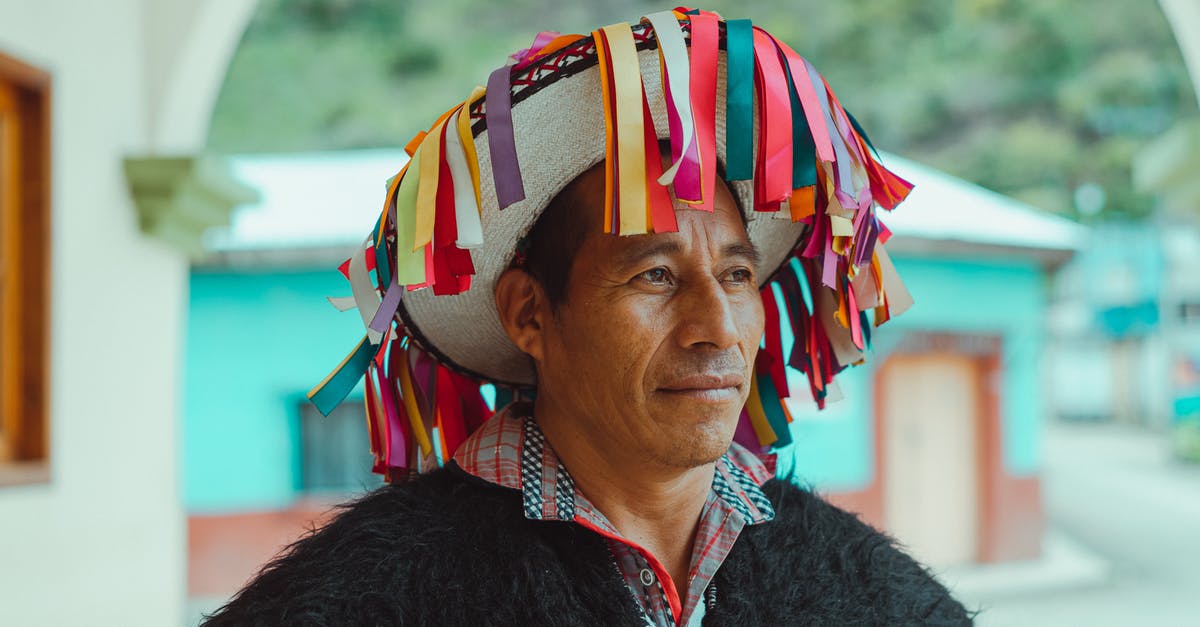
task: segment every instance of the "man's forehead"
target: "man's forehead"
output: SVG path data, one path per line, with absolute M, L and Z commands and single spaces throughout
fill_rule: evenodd
M 715 258 L 743 257 L 756 265 L 760 257 L 759 251 L 749 237 L 736 208 L 719 208 L 713 212 L 686 210 L 678 212 L 680 231 L 630 236 L 620 236 L 612 234 L 594 234 L 590 236 L 611 261 L 620 265 L 658 256 L 677 256 L 699 251 L 697 247 L 702 247 L 713 254 Z

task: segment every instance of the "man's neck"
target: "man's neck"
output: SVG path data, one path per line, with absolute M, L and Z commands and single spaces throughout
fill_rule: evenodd
M 534 412 L 539 425 L 557 456 L 570 473 L 575 485 L 624 537 L 649 551 L 667 570 L 681 595 L 685 594 L 694 540 L 700 516 L 711 489 L 715 463 L 687 469 L 665 466 L 652 460 L 627 458 L 618 451 L 603 450 L 592 438 L 567 424 L 568 417 L 559 415 L 538 403 Z

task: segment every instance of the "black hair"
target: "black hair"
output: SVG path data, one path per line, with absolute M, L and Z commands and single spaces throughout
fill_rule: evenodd
M 585 241 L 589 229 L 600 227 L 599 220 L 592 206 L 604 203 L 602 198 L 588 198 L 587 189 L 582 183 L 582 173 L 555 196 L 518 247 L 515 264 L 522 265 L 524 270 L 540 284 L 552 308 L 556 310 L 566 299 L 570 277 L 576 254 Z

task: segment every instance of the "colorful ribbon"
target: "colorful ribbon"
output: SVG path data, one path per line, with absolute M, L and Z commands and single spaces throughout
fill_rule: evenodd
M 752 24 L 748 19 L 726 20 L 726 162 L 726 175 L 729 180 L 747 180 L 752 178 L 754 167 L 753 145 L 754 85 L 754 46 Z
M 600 29 L 607 43 L 612 81 L 611 90 L 614 103 L 617 161 L 616 177 L 618 224 L 618 233 L 622 235 L 643 234 L 648 232 L 647 214 L 646 165 L 647 154 L 644 142 L 644 128 L 647 121 L 643 115 L 640 67 L 631 27 L 626 23 L 619 23 Z
M 489 76 L 485 98 L 485 115 L 487 126 L 489 148 L 498 205 L 501 210 L 525 198 L 525 192 L 516 148 L 511 113 L 511 100 L 510 85 L 511 67 L 506 65 L 496 69 Z
M 759 148 L 756 166 L 755 187 L 755 210 L 760 211 L 778 211 L 782 202 L 788 199 L 792 191 L 792 119 L 790 95 L 779 54 L 772 38 L 760 29 L 754 28 L 753 35 L 755 78 L 759 115 Z
M 700 163 L 688 157 L 694 154 L 691 150 L 696 140 L 696 131 L 690 99 L 690 73 L 687 47 L 679 22 L 670 10 L 647 15 L 643 20 L 650 24 L 657 39 L 664 95 L 666 100 L 671 144 L 671 165 L 656 179 L 662 186 L 674 182 L 680 168 L 685 165 L 694 171 Z
M 692 110 L 696 125 L 698 139 L 697 143 L 698 153 L 696 157 L 701 165 L 699 186 L 700 196 L 696 209 L 713 212 L 717 158 L 715 130 L 716 114 L 716 89 L 719 43 L 719 19 L 711 14 L 688 15 L 691 31 L 691 54 L 690 81 Z M 684 202 L 696 202 L 681 192 L 677 176 L 676 183 L 676 196 Z

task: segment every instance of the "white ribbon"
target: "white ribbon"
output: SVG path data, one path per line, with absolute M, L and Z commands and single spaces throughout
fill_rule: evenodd
M 333 297 L 331 296 L 326 299 L 339 311 L 344 312 L 357 306 L 357 305 L 353 296 L 343 297 Z
M 688 50 L 678 21 L 670 10 L 650 14 L 642 19 L 651 24 L 657 38 L 660 57 L 665 67 L 664 89 L 669 89 L 673 105 L 683 133 L 679 158 L 657 179 L 660 184 L 665 185 L 672 183 L 684 158 L 695 139 L 695 125 L 692 113 L 690 97 L 690 79 Z
M 480 211 L 476 201 L 474 186 L 462 141 L 456 125 L 446 127 L 445 158 L 451 173 L 455 198 L 455 212 L 457 227 L 457 236 L 456 245 L 460 248 L 467 249 L 476 248 L 483 245 L 483 238 L 480 217 Z
M 372 237 L 368 237 L 359 247 L 351 259 L 348 274 L 355 303 L 367 330 L 367 336 L 371 344 L 379 344 L 382 339 L 382 333 L 371 329 L 370 325 L 380 305 L 381 300 L 372 283 L 365 262 L 365 256 L 368 249 L 374 254 L 374 248 L 370 245 Z

